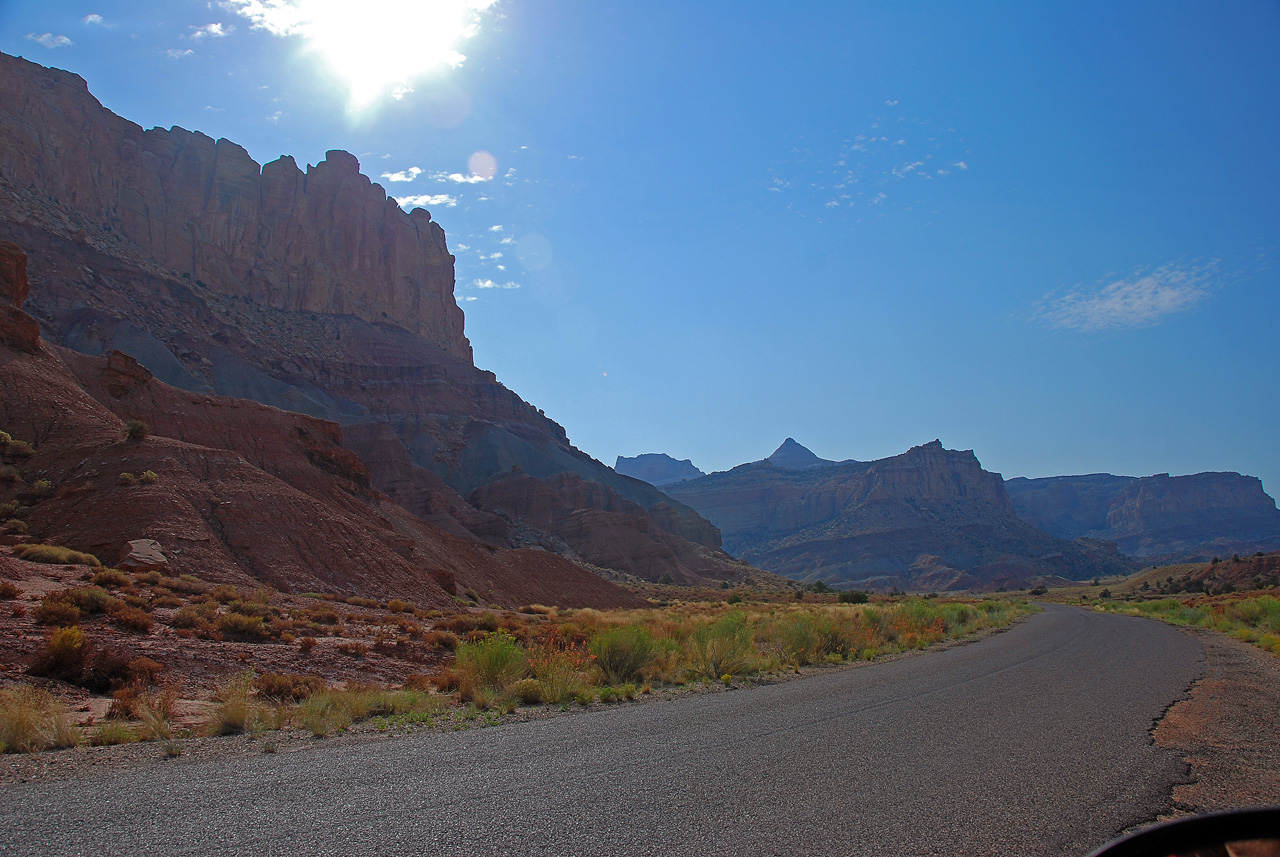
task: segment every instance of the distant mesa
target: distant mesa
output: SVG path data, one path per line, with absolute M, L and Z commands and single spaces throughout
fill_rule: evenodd
M 1216 556 L 1280 549 L 1280 512 L 1257 478 L 1233 472 L 1208 472 L 1174 477 L 1166 473 L 1143 477 L 1098 474 L 1009 480 L 1005 484 L 1018 517 L 1057 537 L 1102 539 L 1116 543 L 1121 552 L 1148 561 L 1171 562 L 1204 561 Z
M 613 469 L 620 474 L 644 481 L 659 487 L 701 477 L 707 475 L 688 460 L 677 460 L 663 453 L 647 453 L 632 457 L 618 456 Z
M 1046 579 L 1081 579 L 1127 572 L 1134 565 L 1106 542 L 1058 539 L 1017 518 L 1000 475 L 984 470 L 972 451 L 947 450 L 936 440 L 893 457 L 871 462 L 824 462 L 792 440 L 780 447 L 783 461 L 810 464 L 804 470 L 778 465 L 771 458 L 664 488 L 669 495 L 690 506 L 721 529 L 725 549 L 760 568 L 800 580 L 867 589 L 944 590 L 1017 588 Z
M 776 467 L 794 470 L 804 470 L 829 466 L 839 463 L 837 462 L 820 458 L 816 454 L 789 437 L 765 460 Z

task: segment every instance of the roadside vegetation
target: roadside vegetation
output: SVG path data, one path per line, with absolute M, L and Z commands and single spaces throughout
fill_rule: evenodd
M 72 746 L 160 742 L 165 755 L 179 755 L 184 737 L 245 734 L 265 736 L 264 750 L 275 747 L 270 733 L 287 728 L 318 737 L 344 733 L 358 723 L 372 729 L 426 726 L 454 729 L 493 723 L 521 707 L 565 708 L 617 703 L 683 688 L 702 691 L 771 680 L 810 667 L 868 661 L 1007 626 L 1035 608 L 1012 600 L 820 596 L 822 601 L 745 601 L 742 593 L 634 610 L 565 610 L 533 604 L 516 611 L 421 611 L 407 600 L 311 594 L 285 598 L 264 587 L 253 591 L 150 571 L 130 573 L 84 561 L 83 584 L 41 595 L 29 610 L 19 602 L 9 609 L 43 631 L 43 642 L 26 667 L 28 674 L 110 697 L 110 709 L 97 719 L 69 713 L 55 694 L 22 685 L 0 690 L 0 745 L 4 752 L 28 752 Z M 130 650 L 128 640 L 159 633 L 185 648 L 232 643 L 241 661 L 214 688 L 187 687 L 161 663 Z M 405 680 L 393 686 L 332 678 L 369 657 L 385 657 L 403 665 Z M 287 651 L 298 672 L 255 671 L 249 651 Z
M 1231 595 L 1132 601 L 1102 601 L 1096 606 L 1103 611 L 1155 618 L 1176 625 L 1208 629 L 1224 633 L 1280 656 L 1280 598 L 1269 595 L 1254 597 Z
M 1088 605 L 1103 611 L 1153 618 L 1180 626 L 1201 628 L 1226 634 L 1280 656 L 1280 552 L 1249 554 L 1201 562 L 1148 567 L 1128 577 L 1094 581 L 1088 585 L 1048 591 L 1047 600 Z

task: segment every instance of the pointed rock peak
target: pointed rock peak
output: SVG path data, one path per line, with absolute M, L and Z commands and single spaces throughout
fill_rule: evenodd
M 789 437 L 765 460 L 777 467 L 788 469 L 807 469 L 835 464 L 835 462 L 819 458 L 811 451 Z

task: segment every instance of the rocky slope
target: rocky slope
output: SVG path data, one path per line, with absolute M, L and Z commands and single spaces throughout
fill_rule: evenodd
M 714 552 L 720 536 L 691 509 L 672 502 L 650 485 L 620 475 L 571 446 L 563 429 L 472 363 L 461 314 L 453 298 L 453 263 L 443 231 L 423 209 L 406 214 L 360 171 L 355 157 L 337 150 L 303 171 L 287 156 L 260 167 L 238 145 L 179 128 L 144 130 L 101 107 L 78 76 L 0 54 L 0 230 L 31 253 L 32 294 L 28 306 L 50 340 L 91 356 L 126 351 L 159 380 L 186 391 L 247 399 L 340 423 L 353 449 L 370 464 L 372 483 L 416 515 L 453 533 L 503 548 L 528 542 L 526 527 L 515 534 L 505 517 L 464 499 L 514 469 L 538 480 L 569 473 L 603 487 L 590 498 L 639 505 L 654 527 Z M 627 517 L 593 506 L 596 541 L 631 538 Z M 677 578 L 689 570 L 673 565 L 661 572 Z M 726 564 L 721 576 L 736 577 L 735 566 Z M 572 533 L 547 532 L 550 543 Z
M 637 479 L 658 487 L 707 475 L 692 464 L 691 459 L 677 460 L 663 453 L 648 453 L 633 457 L 618 456 L 613 469 L 620 474 Z
M 804 580 L 822 580 L 832 585 L 914 589 L 999 588 L 1049 578 L 1076 579 L 1126 571 L 1131 565 L 1106 543 L 1060 540 L 1038 530 L 1016 516 L 1000 475 L 984 471 L 972 451 L 951 451 L 936 440 L 895 457 L 872 462 L 848 462 L 799 470 L 779 467 L 767 460 L 669 487 L 671 495 L 693 507 L 722 529 L 726 549 L 761 568 Z
M 1257 478 L 1236 473 L 1202 473 L 1174 478 L 1166 474 L 1138 478 L 1100 474 L 1009 480 L 1005 483 L 1016 513 L 1023 519 L 1058 538 L 1087 537 L 1114 541 L 1122 552 L 1146 560 L 1164 562 L 1193 561 L 1280 548 L 1280 512 Z
M 246 401 L 182 391 L 157 380 L 133 358 L 117 350 L 104 357 L 88 357 L 37 341 L 28 347 L 0 346 L 0 424 L 10 436 L 31 446 L 4 444 L 5 478 L 0 483 L 0 504 L 13 503 L 16 523 L 5 524 L 9 540 L 38 539 L 93 553 L 107 565 L 121 561 L 126 541 L 145 537 L 161 544 L 170 574 L 193 573 L 208 580 L 244 585 L 265 583 L 285 592 L 312 591 L 412 599 L 421 606 L 454 606 L 453 594 L 472 590 L 487 603 L 507 604 L 544 600 L 600 606 L 637 602 L 636 598 L 572 563 L 543 551 L 502 551 L 448 533 L 409 514 L 372 485 L 366 464 L 341 445 L 341 429 L 334 423 Z M 0 304 L 8 311 L 0 325 L 0 341 L 12 341 L 10 320 L 21 313 L 25 260 L 20 248 L 0 241 Z M 126 437 L 126 420 L 143 420 L 151 429 L 145 437 Z

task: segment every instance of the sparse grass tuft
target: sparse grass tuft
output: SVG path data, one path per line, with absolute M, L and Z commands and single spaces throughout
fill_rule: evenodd
M 255 678 L 253 670 L 246 670 L 228 679 L 218 687 L 214 697 L 215 703 L 210 712 L 210 717 L 205 726 L 210 735 L 226 735 L 242 733 L 250 728 L 254 714 L 254 708 L 250 700 Z

